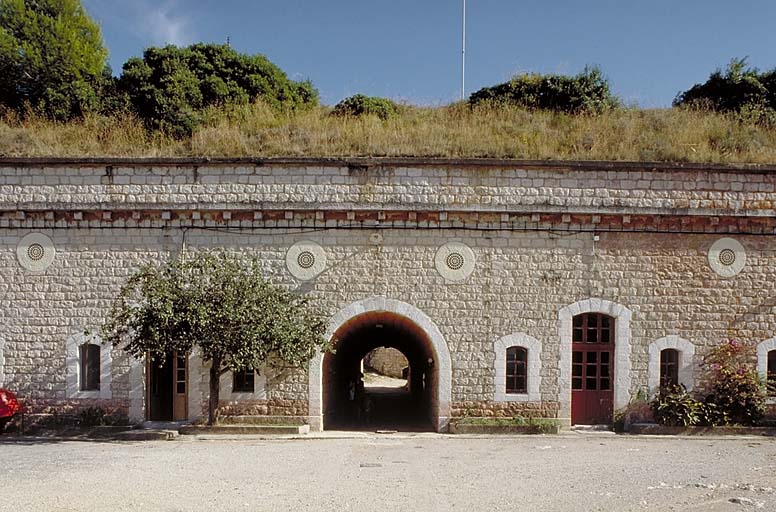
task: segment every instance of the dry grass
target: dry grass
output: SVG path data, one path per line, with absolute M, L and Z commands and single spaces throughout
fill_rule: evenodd
M 346 119 L 331 117 L 326 107 L 286 115 L 259 104 L 210 113 L 208 122 L 190 138 L 181 140 L 146 132 L 139 121 L 131 116 L 115 117 L 90 116 L 80 121 L 63 124 L 35 118 L 19 119 L 7 114 L 0 119 L 0 156 L 63 157 L 95 156 L 138 157 L 171 156 L 403 156 L 602 160 L 776 163 L 776 131 L 740 120 L 734 116 L 675 109 L 647 110 L 626 109 L 595 116 L 577 116 L 503 108 L 480 108 L 472 110 L 463 105 L 430 108 L 404 107 L 401 116 L 385 121 L 374 118 Z

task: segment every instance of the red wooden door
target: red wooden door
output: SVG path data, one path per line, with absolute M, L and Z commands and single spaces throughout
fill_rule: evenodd
M 614 319 L 606 315 L 598 313 L 588 313 L 574 316 L 572 338 L 572 425 L 608 424 L 612 422 L 613 410 L 614 330 Z

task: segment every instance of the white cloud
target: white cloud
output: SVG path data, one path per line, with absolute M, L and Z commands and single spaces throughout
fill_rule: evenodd
M 140 26 L 137 28 L 151 39 L 151 43 L 155 45 L 173 44 L 179 46 L 188 44 L 192 41 L 191 32 L 188 27 L 189 23 L 188 17 L 184 14 L 176 13 L 176 2 L 171 1 L 152 6 L 147 6 L 147 9 L 143 9 L 144 13 Z
M 90 13 L 94 15 L 103 25 L 103 31 L 109 29 L 126 31 L 142 42 L 144 46 L 158 46 L 167 44 L 184 45 L 192 43 L 197 38 L 191 27 L 191 20 L 188 9 L 183 4 L 181 0 L 164 0 L 160 2 L 153 0 L 132 0 L 128 2 L 117 2 L 113 0 L 84 0 L 85 5 Z

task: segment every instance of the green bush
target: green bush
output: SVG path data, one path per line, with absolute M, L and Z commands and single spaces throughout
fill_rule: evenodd
M 296 82 L 289 79 L 284 72 L 262 55 L 248 55 L 239 53 L 227 45 L 205 44 L 200 43 L 184 48 L 170 45 L 162 48 L 147 48 L 142 59 L 133 58 L 125 62 L 118 89 L 127 95 L 133 109 L 149 128 L 162 130 L 177 136 L 188 136 L 204 120 L 206 108 L 214 105 L 243 104 L 260 100 L 277 109 L 297 110 L 317 105 L 319 95 L 310 82 Z
M 398 114 L 399 108 L 395 102 L 385 98 L 368 96 L 361 94 L 357 94 L 341 101 L 333 108 L 332 115 L 337 116 L 346 116 L 357 117 L 367 115 L 373 115 L 381 119 L 385 120 Z
M 483 103 L 500 103 L 511 104 L 530 109 L 549 110 L 573 114 L 586 113 L 600 113 L 619 106 L 619 101 L 611 92 L 609 83 L 598 68 L 592 67 L 575 76 L 530 74 L 517 75 L 508 82 L 494 86 L 484 88 L 472 94 L 469 99 L 469 104 L 473 106 Z
M 754 346 L 735 340 L 725 340 L 723 343 L 713 348 L 704 360 L 704 367 L 710 387 L 710 392 L 703 403 L 714 404 L 716 409 L 712 414 L 721 422 L 748 425 L 755 425 L 764 416 L 765 386 L 761 380 L 752 361 L 754 357 Z
M 674 426 L 688 426 L 697 424 L 700 410 L 700 403 L 692 397 L 683 386 L 670 386 L 661 388 L 657 396 L 651 403 L 653 413 L 655 421 L 661 425 Z
M 760 72 L 755 68 L 749 68 L 746 63 L 746 59 L 733 59 L 728 66 L 724 73 L 720 70 L 714 71 L 704 83 L 695 85 L 677 96 L 674 101 L 674 106 L 688 106 L 722 112 L 733 112 L 741 114 L 741 120 L 752 120 L 770 125 L 776 125 L 776 69 L 766 72 Z

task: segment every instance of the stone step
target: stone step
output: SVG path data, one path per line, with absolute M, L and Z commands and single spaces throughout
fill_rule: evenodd
M 111 439 L 122 441 L 148 441 L 163 440 L 165 441 L 177 439 L 179 433 L 175 430 L 143 429 L 134 429 L 113 434 Z
M 294 426 L 306 425 L 306 418 L 302 417 L 280 416 L 245 415 L 230 415 L 228 416 L 222 416 L 218 418 L 218 425 L 271 425 Z
M 268 434 L 277 435 L 292 435 L 305 434 L 309 433 L 309 425 L 257 425 L 243 424 L 239 425 L 235 424 L 230 425 L 220 424 L 211 426 L 203 425 L 187 425 L 180 427 L 179 433 L 185 435 L 217 434 L 252 435 L 264 435 Z

